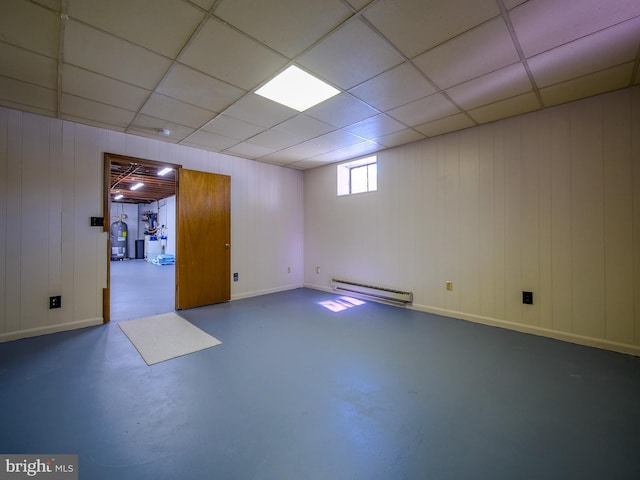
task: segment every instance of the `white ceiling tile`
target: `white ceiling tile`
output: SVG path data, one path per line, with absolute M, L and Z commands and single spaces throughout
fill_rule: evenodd
M 548 87 L 540 90 L 545 106 L 551 106 L 567 102 L 621 88 L 628 86 L 633 70 L 634 62 L 630 62 L 612 68 Z
M 630 61 L 634 60 L 640 43 L 640 17 L 634 19 L 572 42 L 536 56 L 527 61 L 538 87 L 544 87 L 569 80 L 573 78 L 588 74 Z
M 148 89 L 154 89 L 171 64 L 171 61 L 157 54 L 77 22 L 71 20 L 66 23 L 65 34 L 65 62 Z
M 508 10 L 510 10 L 520 5 L 529 1 L 530 0 L 503 0 L 504 7 Z
M 388 111 L 387 113 L 398 120 L 409 126 L 419 125 L 436 119 L 452 115 L 458 112 L 457 108 L 441 94 L 434 94 L 398 108 Z
M 455 85 L 514 63 L 519 61 L 519 55 L 513 43 L 509 32 L 502 18 L 498 18 L 477 27 L 419 56 L 414 59 L 414 63 L 442 89 Z
M 280 150 L 294 145 L 300 142 L 296 138 L 284 133 L 273 130 L 267 130 L 249 139 L 247 142 L 269 148 L 272 150 Z
M 168 141 L 173 143 L 178 142 L 193 133 L 194 129 L 183 125 L 179 125 L 169 121 L 148 116 L 143 114 L 138 114 L 127 130 L 128 133 L 145 136 L 150 138 L 154 138 L 157 140 Z M 167 129 L 172 133 L 167 137 L 158 135 L 158 130 Z
M 532 86 L 527 75 L 526 71 L 522 65 L 518 63 L 475 79 L 447 90 L 447 93 L 453 101 L 465 109 L 475 108 L 482 105 L 492 103 L 502 99 L 519 95 L 532 90 Z
M 363 139 L 344 131 L 334 131 L 321 136 L 309 141 L 318 146 L 324 152 L 335 150 L 362 142 Z
M 326 165 L 333 162 L 329 162 L 315 158 L 316 159 L 306 159 L 298 161 L 293 162 L 287 165 L 288 168 L 290 168 L 302 170 L 306 170 Z
M 52 113 L 57 110 L 57 95 L 55 90 L 46 88 L 0 76 L 0 99 L 6 101 L 12 102 L 18 108 L 19 105 L 23 105 L 37 108 Z M 2 102 L 6 105 L 8 103 Z
M 347 0 L 347 3 L 351 5 L 354 8 L 359 11 L 367 5 L 371 3 L 372 3 L 373 0 Z
M 244 95 L 245 91 L 220 81 L 216 79 L 180 64 L 175 64 L 167 75 L 163 80 L 157 90 L 158 92 L 182 101 L 213 111 L 220 112 Z
M 310 158 L 309 161 L 317 161 L 327 163 L 332 163 L 344 160 L 351 159 L 376 152 L 382 149 L 382 146 L 374 142 L 369 141 L 365 141 Z
M 405 129 L 405 125 L 384 114 L 380 114 L 343 128 L 343 130 L 363 138 L 370 140 L 375 140 L 388 134 Z
M 62 84 L 64 92 L 81 97 L 133 111 L 139 110 L 144 104 L 151 92 L 142 88 L 138 87 L 66 64 L 63 67 Z
M 141 113 L 158 118 L 166 120 L 171 120 L 176 123 L 194 128 L 198 128 L 210 121 L 217 113 L 188 104 L 179 101 L 154 92 L 142 109 Z
M 414 142 L 425 138 L 422 134 L 412 129 L 407 129 L 397 132 L 378 138 L 375 142 L 386 147 L 392 147 L 402 145 L 408 143 Z
M 108 0 L 68 0 L 68 12 L 71 17 L 92 25 L 102 30 L 109 31 L 118 36 L 132 42 L 169 57 L 175 58 L 204 16 L 202 12 L 185 2 L 177 2 L 173 0 Z M 141 28 L 142 25 L 152 26 L 154 28 Z
M 235 118 L 224 115 L 220 115 L 203 127 L 203 130 L 212 133 L 239 140 L 244 140 L 264 131 L 265 127 L 261 127 Z
M 72 122 L 79 124 L 87 125 L 104 129 L 112 131 L 121 132 L 125 132 L 125 127 L 120 125 L 116 125 L 93 119 L 89 119 L 72 115 L 70 114 L 61 113 L 59 117 L 60 119 Z
M 193 3 L 197 5 L 203 9 L 207 11 L 209 11 L 212 7 L 216 0 L 189 0 Z
M 186 145 L 198 146 L 217 151 L 221 151 L 238 143 L 238 140 L 205 131 L 197 131 L 190 136 L 182 143 Z
M 59 32 L 60 17 L 53 12 L 37 5 L 21 0 L 1 0 L 0 5 L 0 40 L 53 58 L 58 58 Z
M 538 101 L 534 93 L 528 93 L 523 95 L 504 100 L 469 111 L 469 113 L 474 120 L 479 123 L 486 123 L 540 109 Z
M 41 86 L 54 89 L 57 88 L 57 60 L 20 48 L 4 43 L 0 43 L 0 75 L 4 75 L 15 79 L 37 84 Z
M 397 0 L 381 0 L 365 11 L 364 16 L 406 55 L 411 58 L 492 18 L 500 15 L 500 11 L 495 0 L 458 0 L 454 2 L 450 0 L 407 0 L 401 2 Z
M 105 124 L 112 125 L 122 128 L 126 128 L 135 117 L 135 112 L 107 105 L 67 94 L 63 94 L 61 101 L 61 113 L 88 120 L 98 121 Z
M 290 108 L 275 102 L 256 94 L 248 94 L 240 100 L 224 111 L 224 114 L 249 123 L 267 128 L 271 127 L 284 121 L 296 115 L 298 112 Z
M 320 104 L 305 111 L 307 115 L 340 128 L 372 116 L 380 113 L 349 94 L 339 94 Z
M 185 49 L 180 58 L 181 63 L 186 64 L 221 80 L 238 86 L 246 90 L 251 90 L 281 69 L 288 62 L 285 58 L 218 21 L 210 19 L 198 33 L 193 40 Z M 215 46 L 230 46 L 234 48 L 211 48 Z
M 640 15 L 640 2 L 636 0 L 565 0 L 561 1 L 553 0 L 538 0 L 528 2 L 510 12 L 510 16 L 517 36 L 526 57 L 532 56 L 620 22 L 632 17 Z
M 403 58 L 378 35 L 358 19 L 357 19 L 348 23 L 325 39 L 298 59 L 298 63 L 324 79 L 344 89 L 348 89 L 403 62 Z
M 219 7 L 215 10 L 215 14 L 237 28 L 281 53 L 289 58 L 293 58 L 333 29 L 353 13 L 339 0 L 325 0 L 321 2 L 314 0 L 281 0 L 277 2 L 267 2 L 251 0 L 235 0 L 221 3 Z
M 301 141 L 311 139 L 334 130 L 337 128 L 333 126 L 303 114 L 299 114 L 294 117 L 273 127 L 273 130 L 285 133 L 294 137 Z
M 425 135 L 430 137 L 447 133 L 470 127 L 476 125 L 465 113 L 459 113 L 454 115 L 434 121 L 415 127 L 416 129 Z
M 434 88 L 411 64 L 404 63 L 375 77 L 350 90 L 349 92 L 373 106 L 383 111 L 406 104 L 435 92 Z M 399 84 L 403 87 L 398 88 Z
M 61 0 L 33 0 L 35 4 L 36 3 L 42 5 L 56 12 L 61 10 Z
M 307 141 L 281 151 L 277 153 L 278 158 L 283 160 L 294 159 L 307 158 L 319 155 L 363 142 L 361 138 L 352 135 L 346 132 L 339 131 L 335 131 Z
M 236 155 L 243 157 L 252 158 L 257 158 L 273 153 L 274 149 L 255 144 L 248 142 L 243 142 L 225 150 L 225 153 Z
M 291 163 L 296 161 L 303 157 L 300 152 L 301 152 L 301 148 L 297 145 L 296 146 L 281 150 L 265 156 L 261 159 L 267 162 L 274 163 L 282 165 Z

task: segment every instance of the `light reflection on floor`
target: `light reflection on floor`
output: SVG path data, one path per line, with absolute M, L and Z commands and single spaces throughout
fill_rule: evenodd
M 358 306 L 365 304 L 367 302 L 350 297 L 343 296 L 334 300 L 330 300 L 319 302 L 319 304 L 333 312 L 338 312 L 342 311 Z

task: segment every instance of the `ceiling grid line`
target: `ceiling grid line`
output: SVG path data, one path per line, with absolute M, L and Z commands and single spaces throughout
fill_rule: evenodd
M 514 45 L 520 58 L 521 63 L 524 68 L 540 107 L 541 108 L 545 107 L 544 101 L 541 94 L 536 81 L 532 73 L 518 37 L 508 12 L 504 4 L 504 0 L 495 0 L 500 10 L 502 17 L 511 36 Z
M 161 9 L 153 0 L 112 0 L 8 0 L 0 3 L 0 105 L 20 110 L 196 148 L 303 170 L 378 152 L 382 150 L 615 90 L 640 85 L 640 3 L 635 0 L 565 0 L 556 3 L 543 0 L 372 0 L 284 0 L 257 2 L 253 0 L 163 0 Z M 293 64 L 340 89 L 341 94 L 301 113 L 254 94 L 256 89 Z M 157 136 L 163 128 L 173 131 L 170 137 Z

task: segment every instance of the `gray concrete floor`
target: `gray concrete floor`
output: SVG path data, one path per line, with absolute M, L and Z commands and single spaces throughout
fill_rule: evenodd
M 175 306 L 175 265 L 156 265 L 144 260 L 137 260 L 110 261 L 111 303 L 111 321 L 116 321 L 138 318 L 173 311 Z
M 223 341 L 222 345 L 148 367 L 115 323 L 75 331 L 0 344 L 0 453 L 78 453 L 81 479 L 240 479 L 304 480 L 471 479 L 637 479 L 640 466 L 640 358 L 633 357 L 374 303 L 332 312 L 321 305 L 338 297 L 306 288 L 179 312 L 189 321 Z

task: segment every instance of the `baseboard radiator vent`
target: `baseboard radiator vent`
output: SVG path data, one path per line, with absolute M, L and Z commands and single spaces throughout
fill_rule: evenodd
M 332 286 L 335 291 L 366 297 L 373 300 L 405 305 L 413 303 L 413 293 L 408 291 L 404 291 L 349 281 L 337 279 L 332 279 Z

